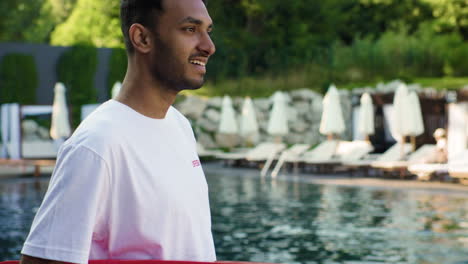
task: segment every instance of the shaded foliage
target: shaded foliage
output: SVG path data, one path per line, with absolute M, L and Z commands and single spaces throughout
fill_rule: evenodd
M 38 84 L 38 80 L 36 64 L 33 56 L 24 54 L 17 54 L 14 53 L 3 56 L 0 66 L 0 104 L 7 103 L 34 104 L 36 103 L 36 91 Z
M 57 71 L 58 81 L 63 82 L 67 90 L 68 99 L 72 109 L 72 122 L 75 127 L 81 122 L 81 105 L 97 102 L 97 93 L 94 84 L 94 80 L 97 64 L 97 51 L 95 47 L 89 46 L 79 46 L 75 46 L 69 49 L 62 54 L 57 64 Z
M 127 55 L 125 49 L 121 48 L 115 48 L 112 52 L 110 59 L 109 65 L 108 86 L 108 94 L 110 98 L 111 96 L 112 88 L 116 81 L 117 82 L 123 82 L 125 75 L 127 67 Z

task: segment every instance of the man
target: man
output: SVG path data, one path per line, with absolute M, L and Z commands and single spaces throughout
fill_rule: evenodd
M 119 97 L 103 104 L 83 122 L 60 149 L 56 166 L 46 196 L 35 218 L 29 235 L 22 250 L 22 263 L 87 263 L 88 259 L 160 259 L 173 260 L 216 261 L 212 236 L 207 185 L 196 151 L 196 142 L 188 120 L 171 106 L 178 92 L 185 89 L 197 89 L 202 86 L 206 70 L 205 65 L 216 49 L 210 37 L 212 22 L 203 0 L 122 0 L 121 7 L 122 28 L 128 55 L 128 69 Z

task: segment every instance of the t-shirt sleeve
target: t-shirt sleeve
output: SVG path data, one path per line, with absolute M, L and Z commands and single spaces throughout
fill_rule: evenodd
M 83 146 L 64 146 L 60 152 L 56 167 L 50 181 L 48 190 L 32 224 L 31 230 L 22 250 L 22 254 L 47 259 L 75 263 L 87 263 L 94 229 L 100 220 L 100 212 L 105 211 L 108 201 L 110 184 L 108 168 L 105 162 L 98 154 Z

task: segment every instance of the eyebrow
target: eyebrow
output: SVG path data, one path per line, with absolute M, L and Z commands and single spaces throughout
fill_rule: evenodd
M 195 24 L 198 25 L 202 25 L 205 23 L 202 20 L 194 18 L 194 17 L 189 16 L 185 18 L 180 21 L 180 24 L 189 23 Z M 209 28 L 213 28 L 213 24 L 211 24 L 207 27 Z

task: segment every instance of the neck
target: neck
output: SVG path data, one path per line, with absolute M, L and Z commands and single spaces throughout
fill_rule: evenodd
M 179 92 L 164 87 L 153 78 L 151 76 L 148 72 L 140 71 L 136 68 L 136 69 L 129 66 L 119 94 L 116 99 L 118 101 L 126 105 L 145 116 L 156 119 L 164 119 L 169 108 L 174 102 L 178 93 Z

